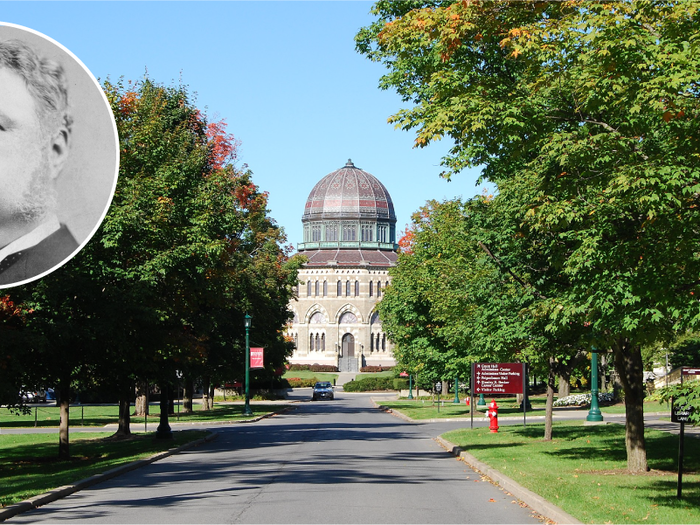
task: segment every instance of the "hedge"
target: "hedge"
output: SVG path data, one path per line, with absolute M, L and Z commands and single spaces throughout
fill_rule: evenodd
M 326 365 L 314 364 L 309 367 L 310 371 L 315 372 L 338 372 L 338 370 L 337 366 L 331 365 Z
M 408 390 L 410 384 L 408 379 L 402 378 L 394 378 L 393 381 L 393 386 L 394 390 Z
M 376 391 L 374 390 L 393 390 L 393 378 L 377 377 L 378 378 L 368 377 L 346 383 L 343 386 L 344 391 L 349 392 Z
M 361 367 L 360 372 L 367 373 L 373 373 L 393 370 L 394 366 L 381 366 L 383 365 L 376 366 L 372 365 L 374 366 L 365 366 Z
M 300 378 L 286 378 L 285 380 L 287 384 L 286 388 L 296 388 L 313 387 L 318 380 L 315 376 L 312 378 L 308 378 L 304 379 Z
M 338 372 L 337 366 L 331 365 L 323 365 L 315 363 L 311 365 L 307 364 L 292 364 L 288 365 L 288 371 L 301 371 L 324 372 Z

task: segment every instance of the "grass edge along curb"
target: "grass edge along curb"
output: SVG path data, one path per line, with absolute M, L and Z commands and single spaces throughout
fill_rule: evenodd
M 513 495 L 526 504 L 536 512 L 556 523 L 567 524 L 580 524 L 583 523 L 549 501 L 519 484 L 499 471 L 480 461 L 473 456 L 456 445 L 439 436 L 435 438 L 438 443 L 450 453 L 456 456 L 476 471 L 488 477 L 499 486 Z
M 194 448 L 217 438 L 218 432 L 211 432 L 208 436 L 155 454 L 147 458 L 131 462 L 125 465 L 119 466 L 102 473 L 96 474 L 72 484 L 63 486 L 6 507 L 0 510 L 0 521 L 4 521 L 16 515 L 47 504 L 89 487 L 116 477 L 127 472 L 137 469 L 188 449 Z
M 374 398 L 370 398 L 375 407 L 380 410 L 388 413 L 405 421 L 412 423 L 416 423 L 417 421 L 401 412 L 388 407 L 387 406 L 378 404 Z

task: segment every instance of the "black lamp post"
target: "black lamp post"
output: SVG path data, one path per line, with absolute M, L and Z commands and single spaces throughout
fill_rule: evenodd
M 249 385 L 250 355 L 249 332 L 252 322 L 252 316 L 246 313 L 244 322 L 246 335 L 246 343 L 245 366 L 245 405 L 243 414 L 246 416 L 252 416 L 253 414 L 250 405 Z

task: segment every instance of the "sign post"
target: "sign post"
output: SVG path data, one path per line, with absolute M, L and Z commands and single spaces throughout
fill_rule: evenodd
M 685 423 L 690 421 L 690 417 L 693 411 L 692 406 L 677 406 L 674 399 L 671 397 L 671 421 L 680 423 L 679 444 L 677 495 L 677 499 L 681 499 L 682 493 L 682 481 L 684 452 L 684 429 Z M 685 376 L 696 376 L 700 375 L 700 368 L 689 368 L 681 367 L 681 386 Z
M 476 394 L 523 394 L 523 401 L 524 427 L 526 424 L 527 398 L 526 363 L 472 363 L 472 397 Z M 473 412 L 472 410 L 471 426 L 473 429 Z
M 443 382 L 439 381 L 435 383 L 435 391 L 437 394 L 437 411 L 439 415 L 440 409 L 440 395 L 442 391 L 442 383 Z

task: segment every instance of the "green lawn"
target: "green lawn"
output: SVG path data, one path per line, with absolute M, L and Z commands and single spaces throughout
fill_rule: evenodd
M 357 380 L 368 377 L 385 377 L 394 378 L 394 370 L 386 370 L 381 372 L 374 372 L 358 373 L 355 379 Z
M 670 408 L 666 403 L 662 403 L 658 401 L 644 401 L 644 413 L 665 412 L 670 415 Z M 625 414 L 625 407 L 624 402 L 615 405 L 607 406 L 601 406 L 600 409 L 602 413 L 615 414 Z
M 73 434 L 70 446 L 71 460 L 57 460 L 58 438 L 56 434 L 0 434 L 0 505 L 6 506 L 64 485 L 71 484 L 95 474 L 104 472 L 116 467 L 201 438 L 207 435 L 207 431 L 189 430 L 174 432 L 174 440 L 155 440 L 152 434 L 135 434 L 133 439 L 117 441 L 109 438 L 112 433 L 89 433 Z
M 537 494 L 552 502 L 584 523 L 700 523 L 700 440 L 686 437 L 682 501 L 676 500 L 678 436 L 652 430 L 645 431 L 649 466 L 652 470 L 646 475 L 631 475 L 626 473 L 626 460 L 624 426 L 616 424 L 585 426 L 576 420 L 555 423 L 553 442 L 543 442 L 544 424 L 529 424 L 526 429 L 519 425 L 501 426 L 497 434 L 491 434 L 487 428 L 465 429 L 448 432 L 443 437 Z
M 460 395 L 460 405 L 453 404 L 454 394 L 440 397 L 444 403 L 440 407 L 439 414 L 435 402 L 430 398 L 424 398 L 409 400 L 403 398 L 396 401 L 382 401 L 382 405 L 401 412 L 413 419 L 428 419 L 458 417 L 470 417 L 469 408 L 465 402 L 466 398 Z M 505 398 L 496 398 L 500 416 L 523 416 L 515 397 L 507 397 Z M 535 415 L 543 417 L 546 403 L 546 396 L 529 397 L 533 410 L 528 412 L 528 416 Z M 666 405 L 655 401 L 644 402 L 644 412 L 668 412 Z M 601 411 L 605 414 L 625 414 L 624 402 L 613 406 L 601 407 Z M 486 409 L 477 407 L 474 418 L 484 417 Z M 486 402 L 488 407 L 492 399 L 487 397 Z M 574 407 L 567 407 L 562 410 L 572 410 Z M 581 410 L 588 410 L 588 407 L 582 407 Z M 555 412 L 561 408 L 554 407 Z
M 0 408 L 0 427 L 35 427 L 54 427 L 59 425 L 59 407 L 32 406 L 30 415 L 17 415 L 12 413 L 6 408 Z M 118 422 L 118 409 L 117 405 L 85 406 L 81 405 L 70 407 L 70 426 L 94 426 L 98 427 Z M 207 411 L 199 410 L 200 406 L 195 404 L 195 410 L 192 414 L 170 415 L 170 422 L 180 421 L 189 422 L 250 419 L 243 415 L 243 405 L 215 404 L 213 410 Z M 250 405 L 255 417 L 264 414 L 280 409 L 280 405 L 254 403 Z M 148 426 L 158 425 L 159 413 L 159 406 L 152 404 L 148 418 Z M 145 420 L 143 416 L 131 418 L 132 430 L 140 430 L 144 428 Z
M 288 379 L 293 378 L 308 379 L 315 378 L 319 381 L 328 381 L 333 384 L 337 378 L 339 374 L 337 373 L 318 372 L 314 372 L 307 370 L 297 370 L 293 371 L 288 371 L 282 376 Z
M 454 393 L 447 396 L 440 396 L 441 404 L 438 412 L 437 403 L 430 398 L 423 398 L 415 400 L 402 399 L 395 401 L 382 401 L 382 405 L 402 413 L 413 419 L 427 419 L 460 417 L 470 417 L 469 407 L 465 402 L 466 397 L 460 396 L 460 404 L 454 404 Z M 499 415 L 523 415 L 515 398 L 500 398 L 496 400 L 499 407 Z M 546 401 L 544 398 L 531 398 L 531 404 L 534 410 L 528 411 L 528 415 L 543 415 L 544 406 Z M 486 408 L 477 408 L 474 417 L 483 418 L 485 414 Z M 492 401 L 488 398 L 487 405 Z

